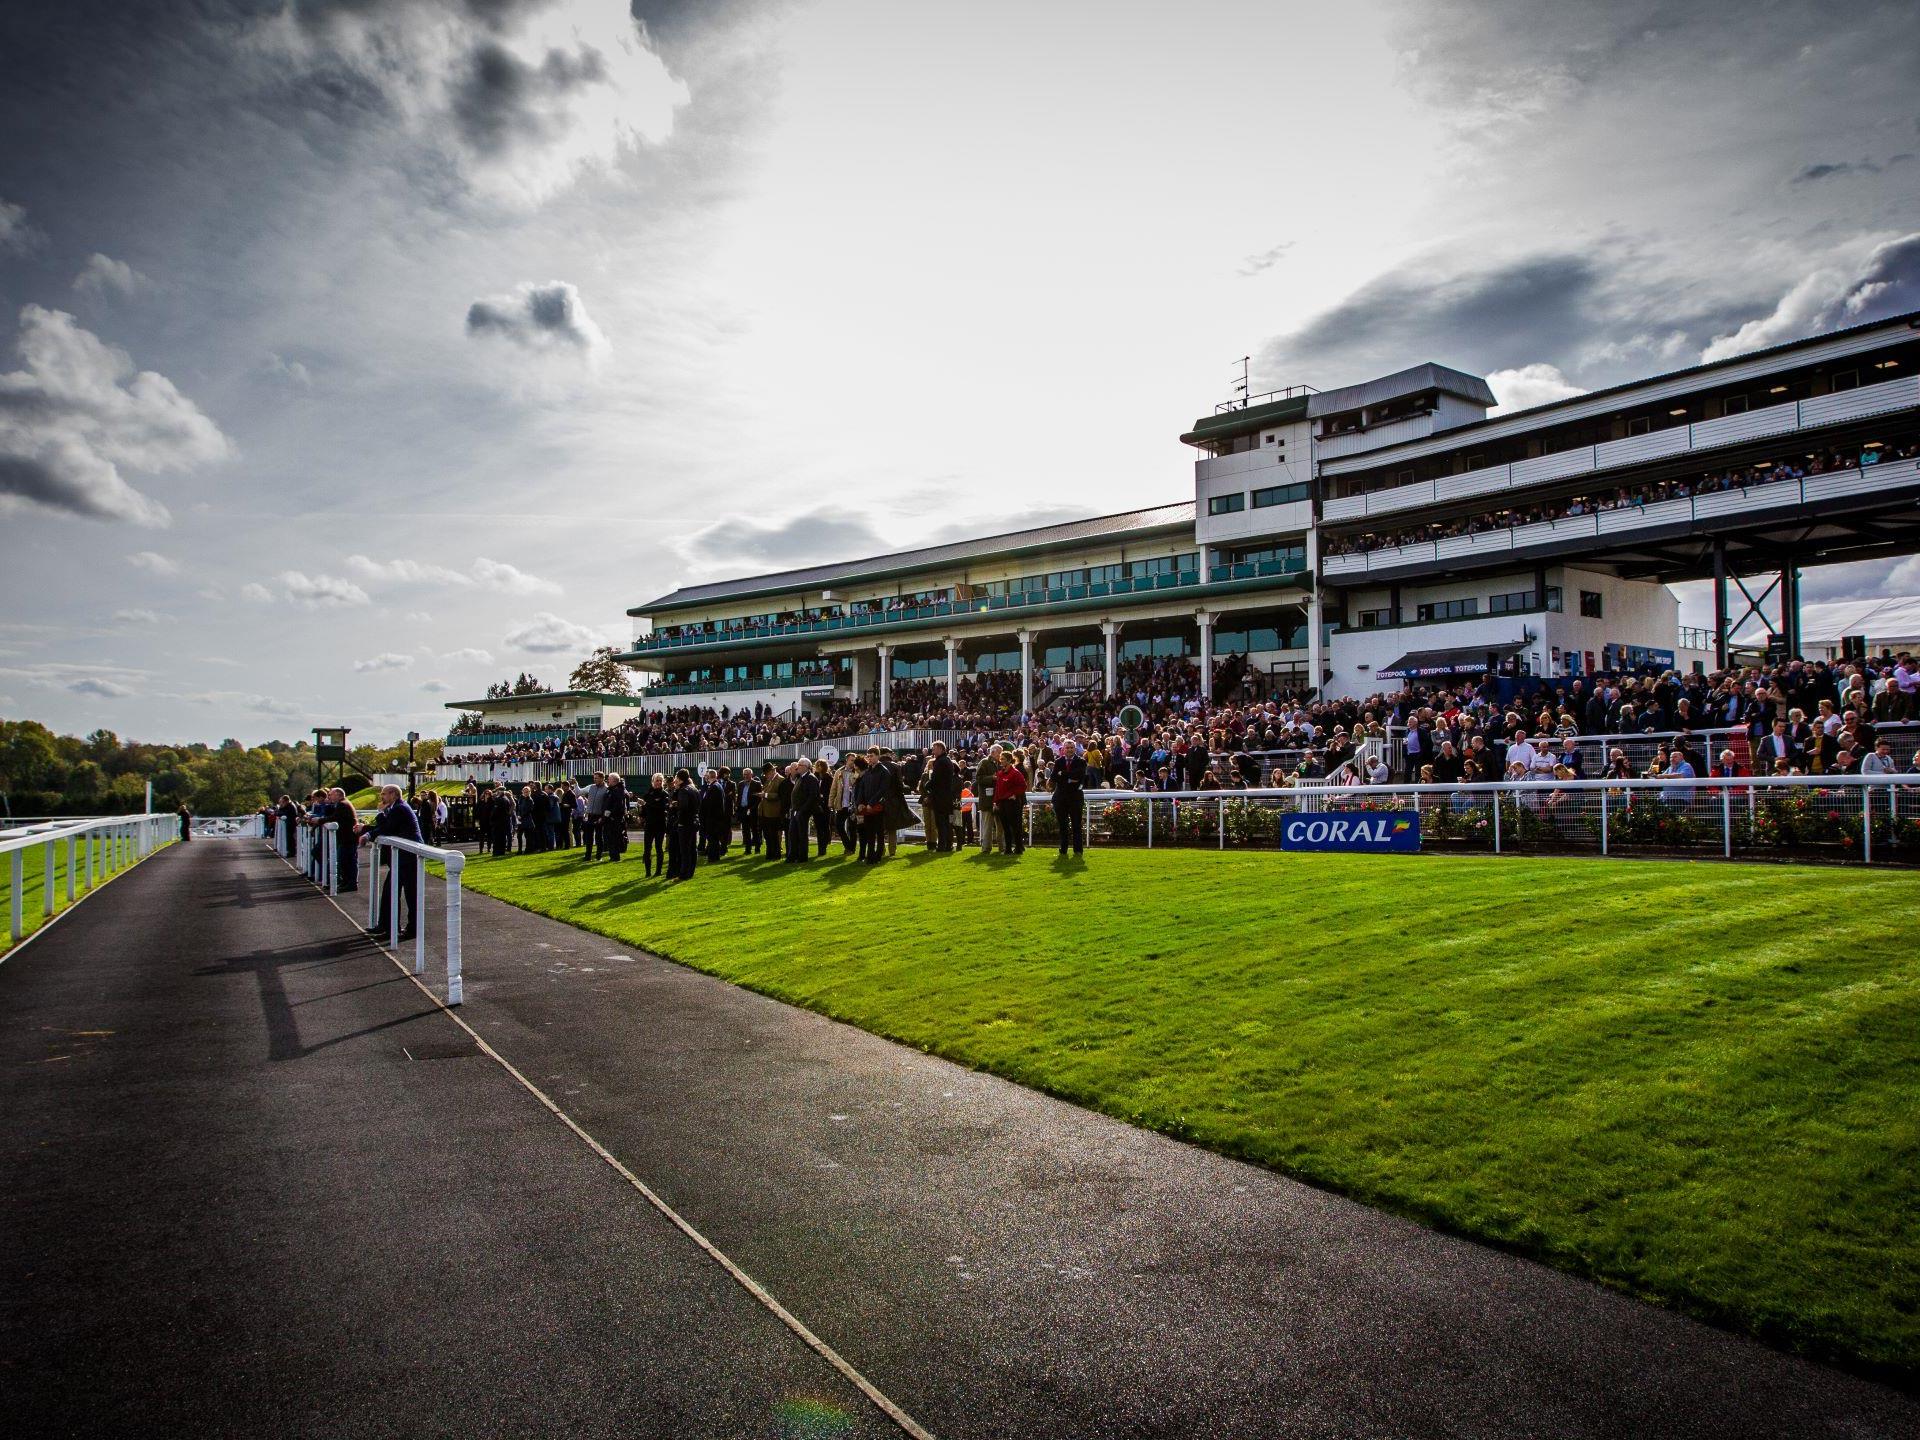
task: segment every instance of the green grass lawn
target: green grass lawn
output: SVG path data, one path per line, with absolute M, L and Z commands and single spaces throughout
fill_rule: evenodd
M 678 887 L 643 879 L 637 860 L 586 868 L 574 854 L 473 861 L 464 872 L 472 887 L 961 1062 L 1808 1351 L 1911 1378 L 1920 1369 L 1920 954 L 1910 930 L 1920 884 L 1910 873 L 1631 861 L 1104 851 L 1069 869 L 1041 850 L 1017 860 L 908 855 L 873 869 L 842 860 L 799 867 L 733 858 Z
M 48 921 L 45 912 L 45 844 L 33 844 L 20 851 L 23 889 L 23 940 Z M 5 922 L 10 912 L 13 854 L 0 852 L 0 956 L 12 947 L 11 926 Z M 63 840 L 55 846 L 54 879 L 54 898 L 56 915 L 68 908 L 66 898 L 67 843 Z M 79 848 L 74 890 L 76 904 L 86 898 L 86 847 Z M 106 839 L 95 838 L 99 856 L 95 869 L 96 887 L 106 879 Z M 0 830 L 0 839 L 8 833 Z M 165 843 L 173 843 L 171 834 Z

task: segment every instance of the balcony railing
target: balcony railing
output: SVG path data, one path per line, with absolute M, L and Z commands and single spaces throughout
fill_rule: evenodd
M 1352 520 L 1479 494 L 1500 492 L 1774 435 L 1838 423 L 1920 406 L 1920 376 L 1909 376 L 1862 387 L 1569 450 L 1401 486 L 1327 500 L 1321 508 L 1324 522 Z
M 832 616 L 816 621 L 742 627 L 738 629 L 705 630 L 689 635 L 655 634 L 635 639 L 634 653 L 651 653 L 760 639 L 832 634 L 893 626 L 917 621 L 947 617 L 966 619 L 995 613 L 1036 610 L 1051 605 L 1111 596 L 1154 594 L 1199 586 L 1203 579 L 1198 570 L 948 602 L 861 614 Z M 1211 567 L 1215 571 L 1242 567 Z
M 846 678 L 829 673 L 819 675 L 679 681 L 646 686 L 641 693 L 648 699 L 687 695 L 699 695 L 751 691 L 767 691 L 798 688 L 819 689 L 846 685 Z
M 1540 545 L 1767 511 L 1784 507 L 1821 504 L 1825 501 L 1920 483 L 1920 459 L 1887 462 L 1695 496 L 1622 507 L 1575 516 L 1328 557 L 1322 571 L 1331 577 L 1390 570 L 1411 564 L 1527 549 Z

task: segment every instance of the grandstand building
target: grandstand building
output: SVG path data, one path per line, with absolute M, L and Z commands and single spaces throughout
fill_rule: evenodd
M 607 692 L 567 690 L 547 691 L 448 702 L 446 708 L 474 718 L 460 722 L 448 735 L 442 749 L 449 759 L 458 760 L 461 751 L 487 752 L 506 744 L 549 740 L 562 741 L 613 727 L 643 709 L 646 702 L 635 697 Z
M 1362 696 L 1409 680 L 1572 675 L 1627 668 L 1726 664 L 1730 634 L 1758 622 L 1788 652 L 1795 648 L 1801 566 L 1920 550 L 1920 318 L 1909 314 L 1500 416 L 1484 380 L 1431 362 L 1338 390 L 1300 387 L 1222 405 L 1180 437 L 1198 450 L 1193 500 L 973 540 L 681 588 L 628 611 L 645 628 L 623 660 L 644 672 L 647 703 L 803 710 L 832 697 L 889 707 L 894 684 L 916 678 L 953 688 L 965 675 L 1016 672 L 1025 709 L 1061 691 L 1113 687 L 1130 656 L 1189 655 L 1210 687 L 1216 658 L 1243 656 L 1255 689 Z M 1669 581 L 1713 579 L 1717 625 L 1683 634 Z

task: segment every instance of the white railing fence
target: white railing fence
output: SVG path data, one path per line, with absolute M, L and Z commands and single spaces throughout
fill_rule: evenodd
M 1535 854 L 1671 854 L 1755 858 L 1858 860 L 1865 863 L 1920 864 L 1920 773 L 1889 776 L 1812 776 L 1669 779 L 1558 780 L 1448 785 L 1364 785 L 1166 792 L 1089 791 L 1084 802 L 1087 844 L 1279 849 L 1281 827 L 1287 815 L 1418 811 L 1424 850 Z M 1044 845 L 1057 838 L 1050 794 L 1029 794 L 1029 827 L 1034 843 Z
M 388 912 L 387 938 L 390 949 L 397 955 L 402 941 L 400 917 L 406 867 L 399 858 L 403 853 L 412 858 L 411 936 L 414 952 L 413 974 L 420 975 L 427 971 L 427 895 L 425 861 L 441 861 L 445 878 L 444 921 L 448 1006 L 459 1006 L 463 999 L 462 942 L 462 872 L 467 858 L 459 851 L 384 836 L 376 837 L 369 855 L 367 883 L 369 931 L 375 925 L 384 885 Z M 286 818 L 276 816 L 273 832 L 264 837 L 283 858 L 332 896 L 340 892 L 338 823 L 295 823 L 290 835 Z
M 42 918 L 51 918 L 57 910 L 75 904 L 77 889 L 82 898 L 104 880 L 145 858 L 166 843 L 177 829 L 177 817 L 171 814 L 48 820 L 0 831 L 0 851 L 8 870 L 9 933 L 11 942 L 19 942 L 25 934 L 25 875 L 28 852 L 40 851 Z M 60 883 L 60 847 L 65 846 L 64 888 Z M 64 902 L 56 905 L 56 890 L 64 889 Z
M 368 889 L 368 926 L 374 925 L 383 882 L 386 887 L 389 947 L 397 953 L 401 943 L 400 912 L 406 863 L 401 856 L 411 856 L 414 873 L 411 918 L 414 953 L 413 973 L 423 975 L 427 967 L 427 895 L 425 861 L 430 859 L 442 862 L 445 881 L 444 919 L 448 1006 L 459 1006 L 463 998 L 462 955 L 462 871 L 466 860 L 462 852 L 384 836 L 375 840 Z M 385 856 L 385 881 L 381 879 L 381 857 Z

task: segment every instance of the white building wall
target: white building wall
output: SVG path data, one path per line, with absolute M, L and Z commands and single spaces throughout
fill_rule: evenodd
M 1253 509 L 1250 491 L 1271 486 L 1308 483 L 1312 472 L 1311 426 L 1304 422 L 1270 427 L 1261 431 L 1259 449 L 1196 462 L 1196 538 L 1202 545 L 1215 546 L 1241 542 L 1254 537 L 1303 532 L 1310 520 L 1310 505 L 1305 502 Z M 1238 492 L 1247 496 L 1244 509 L 1232 514 L 1209 516 L 1207 503 L 1214 497 Z

